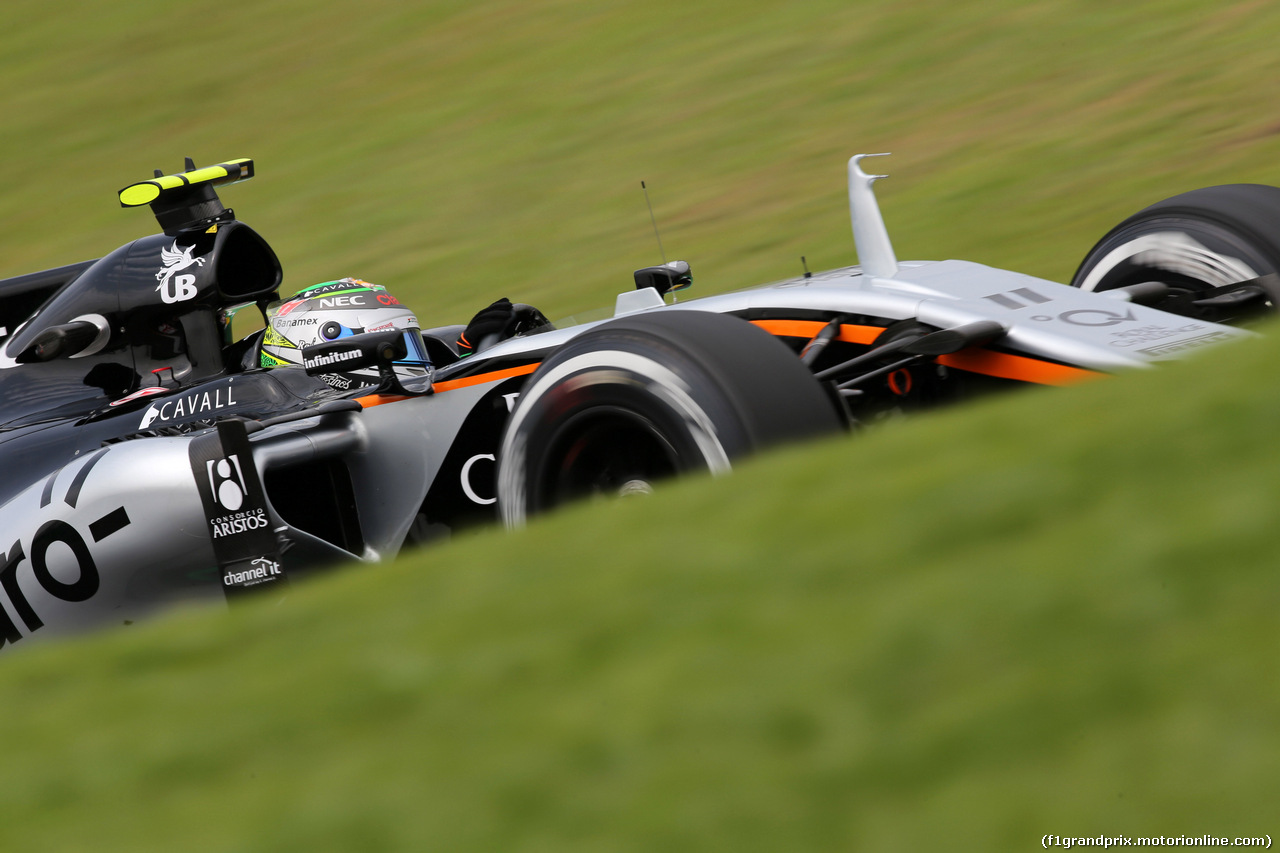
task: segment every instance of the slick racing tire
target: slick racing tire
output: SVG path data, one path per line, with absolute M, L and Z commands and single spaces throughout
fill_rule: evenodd
M 1123 220 L 1092 248 L 1073 277 L 1072 285 L 1087 290 L 1099 291 L 1152 281 L 1169 285 L 1171 294 L 1156 307 L 1186 314 L 1176 306 L 1218 288 L 1280 272 L 1280 188 L 1255 184 L 1235 184 L 1196 189 L 1156 203 Z
M 585 496 L 647 493 L 658 479 L 690 471 L 726 472 L 737 457 L 767 446 L 836 431 L 843 425 L 832 400 L 793 353 L 770 334 L 736 317 L 703 311 L 675 310 L 624 318 L 584 333 L 561 348 L 530 378 L 506 427 L 499 456 L 497 493 L 502 517 L 508 526 L 520 526 L 527 517 Z

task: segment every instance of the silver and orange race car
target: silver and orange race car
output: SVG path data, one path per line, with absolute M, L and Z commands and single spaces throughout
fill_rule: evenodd
M 415 322 L 377 323 L 341 319 L 386 299 L 381 288 L 344 278 L 279 302 L 280 263 L 267 241 L 222 205 L 216 188 L 254 176 L 247 158 L 140 181 L 120 191 L 122 206 L 150 206 L 162 230 L 94 260 L 0 281 L 0 648 L 97 626 L 131 623 L 172 602 L 276 591 L 324 566 L 388 559 L 408 544 L 429 542 L 468 525 L 499 521 L 511 525 L 585 495 L 647 493 L 660 479 L 692 470 L 728 471 L 737 459 L 766 446 L 841 431 L 894 412 L 933 406 L 1004 387 L 1065 384 L 1183 356 L 1203 347 L 1253 334 L 1237 324 L 1272 310 L 1280 296 L 1280 189 L 1247 184 L 1197 190 L 1147 208 L 1119 225 L 1088 254 L 1071 286 L 965 261 L 898 262 L 859 154 L 847 166 L 858 265 L 720 295 L 674 301 L 692 280 L 687 263 L 676 261 L 639 270 L 607 320 L 557 327 L 529 306 L 515 305 L 509 325 L 465 357 L 457 349 L 462 325 L 422 329 Z M 286 320 L 331 331 L 279 358 L 287 336 L 270 337 Z M 267 328 L 241 337 L 231 333 L 240 311 L 260 311 Z M 310 313 L 280 313 L 306 300 Z

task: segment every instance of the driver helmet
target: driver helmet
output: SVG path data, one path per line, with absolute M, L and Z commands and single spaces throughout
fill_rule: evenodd
M 360 334 L 398 329 L 403 330 L 408 356 L 393 366 L 400 380 L 427 378 L 433 370 L 422 339 L 417 317 L 382 286 L 353 278 L 345 278 L 304 288 L 288 300 L 271 304 L 267 310 L 267 325 L 260 350 L 261 367 L 302 365 L 302 347 Z M 334 388 L 343 390 L 379 384 L 380 376 L 375 368 L 325 374 L 319 377 Z

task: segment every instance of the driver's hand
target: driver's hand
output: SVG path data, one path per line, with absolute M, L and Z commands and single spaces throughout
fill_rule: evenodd
M 459 356 L 466 356 L 503 338 L 514 321 L 514 307 L 507 297 L 503 297 L 477 313 L 472 319 L 458 340 L 457 344 Z

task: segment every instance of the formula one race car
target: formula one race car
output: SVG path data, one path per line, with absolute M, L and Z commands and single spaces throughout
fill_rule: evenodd
M 1250 333 L 1232 324 L 1272 308 L 1280 298 L 1280 189 L 1245 184 L 1195 191 L 1148 208 L 1117 227 L 1087 257 L 1072 287 L 963 261 L 897 262 L 859 155 L 848 163 L 851 212 L 860 265 L 741 291 L 669 304 L 666 296 L 690 284 L 689 265 L 678 261 L 638 270 L 609 320 L 556 329 L 529 306 L 516 306 L 505 332 L 461 358 L 458 325 L 421 330 L 410 316 L 388 324 L 344 320 L 351 311 L 395 302 L 381 288 L 350 279 L 325 283 L 279 303 L 280 265 L 269 244 L 222 205 L 214 188 L 254 176 L 252 160 L 237 160 L 132 184 L 119 193 L 122 206 L 151 206 L 164 233 L 136 240 L 99 259 L 0 281 L 0 648 L 30 638 L 130 622 L 170 602 L 272 590 L 325 564 L 376 560 L 470 524 L 501 519 L 510 525 L 584 495 L 646 492 L 661 478 L 692 470 L 726 471 L 742 455 L 772 444 L 833 432 L 896 411 L 934 405 L 990 388 L 1072 382 L 1181 355 Z M 234 341 L 232 318 L 245 307 L 261 310 L 267 329 Z M 305 324 L 319 331 L 290 357 L 284 329 Z

